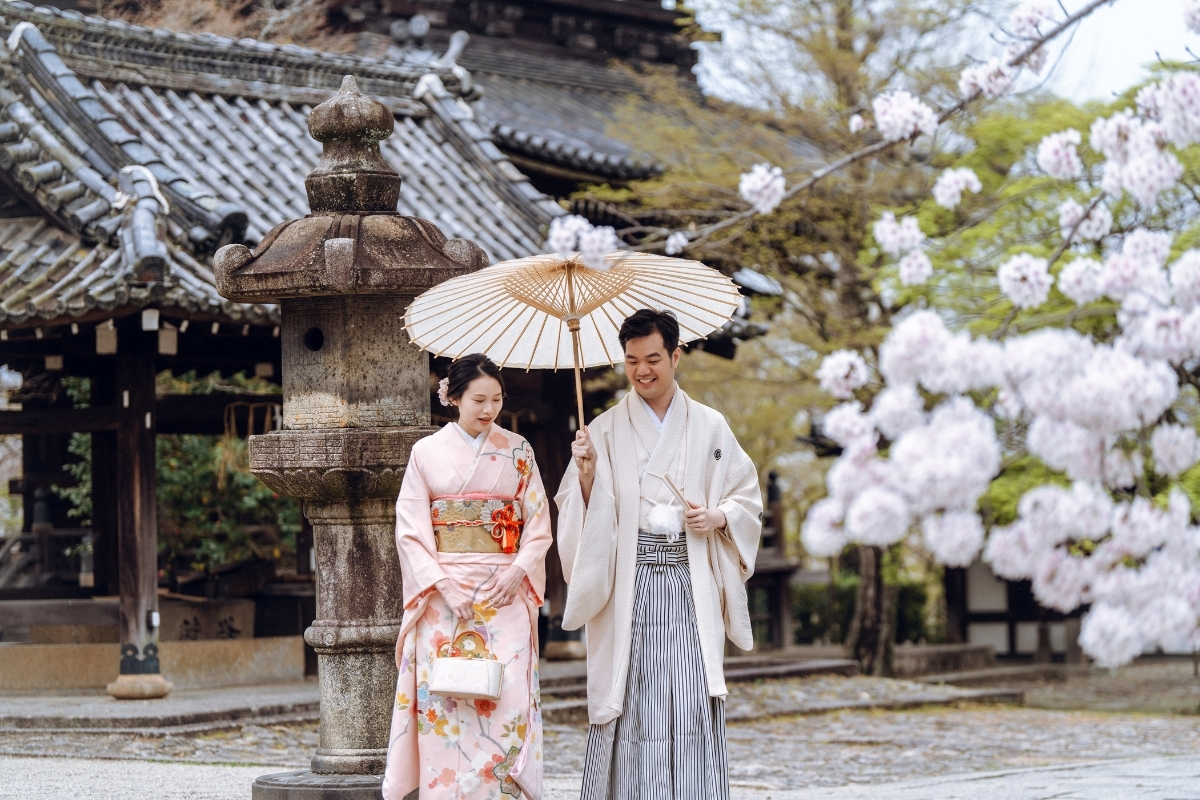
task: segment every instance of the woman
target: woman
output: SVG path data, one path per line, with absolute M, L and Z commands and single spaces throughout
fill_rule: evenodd
M 546 495 L 528 441 L 493 424 L 503 405 L 503 382 L 499 368 L 485 356 L 474 353 L 453 363 L 438 392 L 443 405 L 458 407 L 458 420 L 414 444 L 397 503 L 397 542 L 402 569 L 405 612 L 397 646 L 398 681 L 383 788 L 384 800 L 490 800 L 541 799 L 542 741 L 537 665 L 536 621 L 545 586 L 544 560 L 551 538 Z M 429 692 L 429 683 L 434 660 L 443 644 L 448 649 L 458 643 L 480 643 L 503 665 L 502 692 L 497 700 L 462 700 Z

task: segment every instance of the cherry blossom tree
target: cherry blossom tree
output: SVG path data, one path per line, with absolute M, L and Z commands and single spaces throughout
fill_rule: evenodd
M 1086 137 L 1071 128 L 1047 136 L 1030 156 L 1031 167 L 1060 182 L 1068 200 L 1046 210 L 1038 235 L 991 242 L 992 263 L 976 279 L 994 281 L 1001 293 L 987 308 L 940 307 L 934 290 L 904 311 L 877 352 L 828 355 L 818 376 L 831 396 L 847 401 L 827 414 L 824 430 L 843 450 L 827 477 L 828 496 L 807 515 L 802 537 L 808 553 L 831 556 L 852 542 L 885 546 L 915 539 L 946 566 L 965 566 L 981 556 L 1001 578 L 1031 580 L 1035 597 L 1046 606 L 1066 613 L 1087 604 L 1079 643 L 1100 665 L 1117 666 L 1152 648 L 1183 649 L 1200 644 L 1200 529 L 1196 525 L 1200 484 L 1197 414 L 1200 410 L 1200 251 L 1187 221 L 1196 209 L 1193 145 L 1200 140 L 1200 77 L 1189 64 L 1166 68 L 1117 110 L 1094 120 Z M 1003 60 L 974 67 L 963 78 L 963 91 L 997 97 L 1012 88 L 1016 75 Z M 1056 24 L 1050 4 L 1028 0 L 1018 6 L 1007 26 L 1017 44 Z M 1025 488 L 1010 519 L 998 513 L 989 493 L 1033 461 L 1043 467 Z M 922 243 L 887 211 L 874 226 L 877 245 L 893 257 Z M 938 205 L 955 206 L 968 184 L 949 170 L 933 189 Z M 925 115 L 906 98 L 903 123 L 883 122 L 891 130 L 906 130 Z M 1188 5 L 1188 26 L 1197 30 L 1195 3 Z M 901 261 L 898 282 L 911 283 Z M 926 249 L 940 244 L 925 236 Z
M 986 239 L 970 236 L 995 209 L 968 216 L 957 211 L 966 193 L 981 190 L 967 150 L 958 153 L 940 128 L 961 123 L 981 104 L 1003 99 L 1044 67 L 1048 46 L 1096 9 L 1116 0 L 1091 0 L 1070 13 L 1044 0 L 1022 0 L 998 34 L 1003 53 L 967 66 L 957 83 L 962 98 L 952 104 L 928 102 L 903 88 L 883 92 L 846 123 L 853 134 L 875 131 L 877 139 L 794 180 L 764 163 L 742 176 L 738 193 L 748 208 L 685 231 L 667 227 L 641 232 L 640 249 L 700 250 L 715 238 L 735 236 L 840 171 L 917 143 L 941 153 L 946 169 L 932 182 L 931 199 L 955 224 L 923 227 L 924 215 L 884 211 L 871 227 L 873 247 L 896 262 L 894 274 L 895 318 L 881 345 L 828 355 L 816 375 L 830 396 L 846 401 L 825 416 L 823 430 L 843 451 L 826 476 L 828 496 L 809 509 L 801 540 L 811 555 L 835 555 L 850 543 L 883 547 L 915 541 L 946 566 L 966 566 L 981 556 L 1001 578 L 1029 579 L 1041 604 L 1065 612 L 1088 605 L 1079 643 L 1099 664 L 1116 666 L 1151 648 L 1195 647 L 1200 641 L 1200 529 L 1195 524 L 1200 496 L 1200 438 L 1196 435 L 1200 382 L 1200 248 L 1188 223 L 1200 208 L 1194 146 L 1200 139 L 1200 75 L 1193 64 L 1164 65 L 1153 80 L 1091 122 L 1053 132 L 1033 149 L 1017 171 L 1055 188 L 1056 204 L 1022 207 L 1023 217 Z M 1200 35 L 1200 2 L 1187 2 L 1184 23 Z M 1021 490 L 1011 510 L 996 498 L 1016 484 Z M 973 289 L 965 301 L 944 290 L 955 285 Z

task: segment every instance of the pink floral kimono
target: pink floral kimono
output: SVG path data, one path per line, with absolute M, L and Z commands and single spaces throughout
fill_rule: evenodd
M 398 678 L 383 788 L 384 800 L 517 800 L 540 800 L 542 793 L 542 736 L 538 673 L 536 622 L 545 587 L 544 557 L 552 539 L 545 491 L 529 444 L 520 436 L 493 425 L 473 442 L 454 422 L 414 445 L 397 503 L 397 542 L 403 575 L 404 616 L 397 647 Z M 502 689 L 499 700 L 459 700 L 430 693 L 428 686 L 433 661 L 441 647 L 477 648 L 479 643 L 504 665 Z M 490 578 L 513 563 L 522 567 L 527 575 L 523 591 L 511 605 L 499 609 L 475 603 L 475 619 L 460 624 L 433 585 L 445 577 L 475 595 Z

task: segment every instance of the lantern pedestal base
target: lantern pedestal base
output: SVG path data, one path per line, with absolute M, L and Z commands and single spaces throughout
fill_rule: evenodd
M 382 800 L 381 789 L 382 775 L 348 775 L 318 774 L 307 771 L 297 771 L 270 774 L 259 777 L 252 786 L 252 800 Z

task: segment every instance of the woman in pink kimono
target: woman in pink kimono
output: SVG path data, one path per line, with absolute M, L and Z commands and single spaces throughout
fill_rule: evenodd
M 397 543 L 403 576 L 404 617 L 397 645 L 398 679 L 383 789 L 384 800 L 540 800 L 542 792 L 542 743 L 536 625 L 545 585 L 544 557 L 552 539 L 545 493 L 529 442 L 493 424 L 504 402 L 501 372 L 489 358 L 476 354 L 455 361 L 438 394 L 443 404 L 458 407 L 459 419 L 414 445 L 397 503 Z M 437 655 L 478 655 L 481 649 L 504 665 L 499 699 L 464 700 L 432 693 L 428 685 Z

